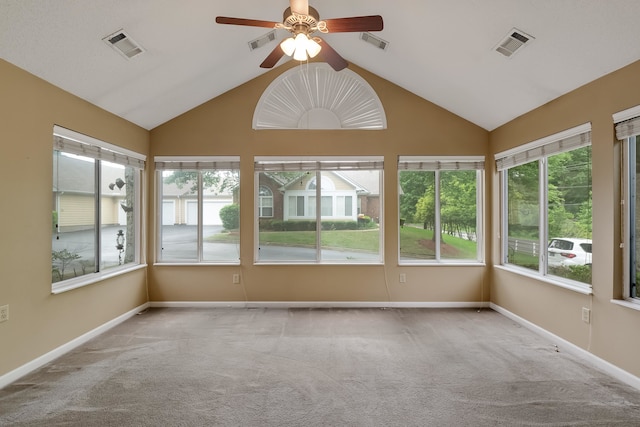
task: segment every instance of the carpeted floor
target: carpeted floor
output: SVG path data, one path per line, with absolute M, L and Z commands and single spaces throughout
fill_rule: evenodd
M 494 426 L 640 426 L 640 392 L 611 378 L 544 339 L 492 310 L 451 309 L 149 309 L 0 391 L 0 426 Z

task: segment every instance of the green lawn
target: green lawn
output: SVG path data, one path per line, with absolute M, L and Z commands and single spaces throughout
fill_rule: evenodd
M 400 229 L 400 236 L 401 256 L 430 259 L 435 257 L 435 246 L 433 240 L 433 231 L 415 227 L 406 226 Z M 477 255 L 477 247 L 476 242 L 446 234 L 441 236 L 441 257 L 448 259 L 476 259 Z
M 375 229 L 367 230 L 321 231 L 322 247 L 326 249 L 347 249 L 370 252 L 379 252 L 379 230 Z M 400 229 L 401 255 L 427 259 L 435 257 L 432 243 L 433 231 L 406 226 Z M 306 247 L 315 247 L 317 234 L 313 231 L 265 231 L 260 233 L 260 244 L 267 244 Z M 477 250 L 476 242 L 444 234 L 442 238 L 441 254 L 442 258 L 475 259 Z M 237 242 L 237 234 L 220 233 L 204 238 L 208 242 Z

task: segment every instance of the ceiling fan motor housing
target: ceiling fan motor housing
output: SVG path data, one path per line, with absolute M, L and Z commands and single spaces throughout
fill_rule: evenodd
M 306 15 L 293 14 L 290 6 L 283 12 L 283 24 L 288 27 L 291 27 L 291 32 L 295 34 L 301 33 L 310 34 L 312 28 L 316 28 L 319 21 L 319 12 L 314 8 L 310 6 L 308 8 L 310 14 Z

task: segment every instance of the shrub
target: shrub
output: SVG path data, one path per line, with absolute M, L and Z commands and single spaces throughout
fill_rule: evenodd
M 592 278 L 592 272 L 591 265 L 579 265 L 581 266 L 558 267 L 549 267 L 549 273 L 557 276 L 585 283 L 591 284 Z
M 377 226 L 375 222 L 369 216 L 360 214 L 358 217 L 357 224 L 359 229 L 367 229 L 374 228 Z
M 341 220 L 343 221 L 322 221 L 321 225 L 323 230 L 355 230 L 357 227 L 357 222 L 355 221 Z
M 231 204 L 223 207 L 220 211 L 220 217 L 222 221 L 223 227 L 227 230 L 233 230 L 239 228 L 239 204 Z

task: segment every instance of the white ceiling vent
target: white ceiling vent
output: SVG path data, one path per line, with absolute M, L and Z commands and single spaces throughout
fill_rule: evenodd
M 511 57 L 520 49 L 535 38 L 517 29 L 513 28 L 505 38 L 496 46 L 495 50 L 500 53 L 507 57 Z
M 261 37 L 251 41 L 248 43 L 251 51 L 252 51 L 259 48 L 272 41 L 275 40 L 275 30 L 273 30 L 268 33 L 262 36 Z
M 389 44 L 390 43 L 382 39 L 367 32 L 363 32 L 360 36 L 360 39 L 371 44 L 380 49 L 385 50 L 386 50 Z
M 131 59 L 143 53 L 144 49 L 137 43 L 126 34 L 123 30 L 120 30 L 104 38 L 103 37 L 103 41 L 112 47 L 127 59 Z

